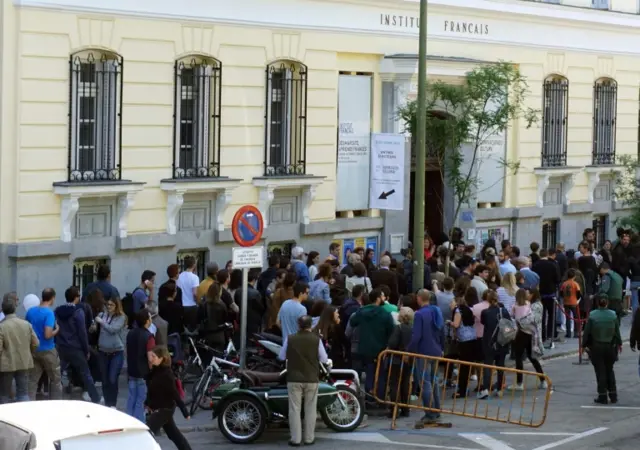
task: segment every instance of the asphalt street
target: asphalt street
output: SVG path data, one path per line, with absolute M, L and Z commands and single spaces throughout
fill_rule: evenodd
M 596 393 L 594 371 L 590 364 L 577 365 L 577 356 L 562 357 L 544 362 L 544 369 L 552 380 L 554 390 L 551 396 L 546 419 L 541 427 L 535 428 L 500 423 L 479 419 L 472 419 L 449 415 L 443 416 L 443 420 L 454 424 L 450 429 L 413 430 L 413 422 L 421 416 L 420 411 L 413 411 L 410 419 L 399 419 L 396 430 L 390 430 L 390 419 L 369 417 L 364 426 L 354 433 L 340 434 L 331 432 L 319 423 L 315 449 L 332 449 L 339 445 L 348 445 L 351 450 L 380 450 L 394 448 L 417 448 L 481 450 L 485 449 L 500 450 L 598 449 L 627 450 L 637 449 L 640 436 L 640 381 L 638 373 L 638 354 L 630 351 L 627 345 L 616 366 L 620 402 L 616 405 L 596 407 L 593 402 Z M 189 431 L 186 435 L 194 450 L 215 449 L 224 450 L 238 447 L 225 440 L 217 430 L 208 412 L 201 411 L 188 422 L 182 421 L 180 426 Z M 288 438 L 287 429 L 267 430 L 262 439 L 250 446 L 257 449 L 270 449 L 277 445 L 286 445 Z M 509 396 L 505 395 L 502 399 L 492 398 L 485 401 L 490 411 L 516 409 L 521 405 L 519 399 L 510 404 Z M 535 417 L 541 419 L 544 408 L 544 395 L 538 395 Z M 160 441 L 163 449 L 175 449 L 171 442 L 162 437 Z M 449 398 L 444 404 L 452 406 Z M 536 380 L 530 380 L 531 389 Z

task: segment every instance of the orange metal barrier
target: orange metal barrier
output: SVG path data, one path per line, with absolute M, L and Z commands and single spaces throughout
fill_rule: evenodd
M 545 375 L 527 371 L 450 359 L 389 350 L 384 350 L 378 357 L 373 393 L 376 400 L 392 408 L 392 428 L 395 429 L 399 409 L 417 409 L 427 411 L 535 428 L 542 426 L 545 422 L 552 389 L 551 380 Z M 481 400 L 474 390 L 475 384 L 471 379 L 474 370 L 477 374 L 479 393 L 484 385 L 489 386 L 489 397 Z M 466 397 L 454 397 L 457 387 L 447 387 L 452 385 L 460 386 L 461 381 L 466 387 Z M 416 381 L 418 385 L 418 401 L 412 404 L 411 397 Z M 427 406 L 422 403 L 423 393 L 430 388 L 429 400 Z M 439 394 L 441 408 L 434 408 L 434 392 Z M 518 375 L 522 376 L 521 388 L 516 388 Z M 499 374 L 503 374 L 501 385 L 497 386 Z M 403 395 L 403 385 L 408 393 L 408 397 Z M 384 392 L 383 398 L 377 397 L 380 392 Z M 452 375 L 457 365 L 457 375 Z M 489 383 L 483 383 L 488 377 Z M 546 381 L 546 387 L 541 383 Z

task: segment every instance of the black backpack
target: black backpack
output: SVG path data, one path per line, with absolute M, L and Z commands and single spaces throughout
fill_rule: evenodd
M 132 329 L 135 322 L 134 302 L 133 293 L 142 288 L 138 287 L 131 292 L 132 293 L 127 293 L 122 300 L 123 311 L 127 318 L 128 329 Z

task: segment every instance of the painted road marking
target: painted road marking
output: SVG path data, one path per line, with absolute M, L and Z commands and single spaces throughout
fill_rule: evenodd
M 584 438 L 607 430 L 607 428 L 601 427 L 602 428 L 597 428 L 569 437 L 553 443 L 538 447 L 532 450 L 547 450 Z
M 491 437 L 486 434 L 470 433 L 459 433 L 459 437 L 460 436 L 484 447 L 493 450 L 515 450 L 503 442 L 497 440 Z
M 640 407 L 636 407 L 616 406 L 581 406 L 581 408 L 586 409 L 594 409 L 613 410 L 640 410 Z
M 500 432 L 501 435 L 524 436 L 574 436 L 578 434 L 579 433 L 571 433 L 551 432 L 547 433 L 543 432 Z
M 316 433 L 316 437 L 334 440 L 353 441 L 374 443 L 388 445 L 413 447 L 414 448 L 424 448 L 450 450 L 480 450 L 466 447 L 455 447 L 447 445 L 437 445 L 416 443 L 412 443 L 392 441 L 380 433 L 368 432 L 355 432 L 353 433 Z

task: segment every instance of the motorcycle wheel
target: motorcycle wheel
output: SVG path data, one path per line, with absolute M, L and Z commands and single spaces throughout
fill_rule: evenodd
M 337 432 L 351 432 L 358 428 L 364 419 L 364 405 L 362 399 L 358 396 L 354 390 L 344 386 L 336 386 L 337 394 L 335 401 L 319 411 L 326 426 Z
M 267 413 L 264 407 L 259 400 L 247 395 L 237 395 L 226 401 L 222 407 L 218 416 L 218 427 L 221 432 L 230 442 L 238 444 L 245 444 L 253 442 L 261 436 L 266 427 L 267 417 Z

